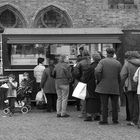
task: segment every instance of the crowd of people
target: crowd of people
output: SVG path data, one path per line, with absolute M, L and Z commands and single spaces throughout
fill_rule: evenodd
M 70 88 L 71 83 L 75 89 L 79 81 L 87 84 L 86 96 L 85 100 L 76 99 L 77 109 L 80 110 L 79 118 L 84 118 L 84 121 L 92 121 L 94 120 L 99 121 L 100 125 L 108 125 L 108 108 L 110 108 L 110 103 L 111 101 L 112 123 L 114 124 L 118 124 L 119 98 L 120 94 L 124 94 L 126 99 L 126 120 L 130 122 L 127 124 L 133 126 L 137 125 L 140 127 L 139 119 L 140 97 L 138 96 L 140 93 L 140 85 L 139 83 L 140 77 L 139 73 L 140 69 L 140 54 L 136 51 L 129 51 L 125 53 L 125 61 L 123 67 L 116 57 L 114 59 L 115 52 L 114 48 L 110 48 L 110 47 L 106 49 L 107 57 L 103 57 L 100 52 L 94 52 L 91 57 L 87 51 L 82 46 L 79 50 L 80 54 L 77 57 L 77 61 L 74 66 L 70 66 L 65 60 L 66 58 L 64 54 L 60 56 L 57 64 L 54 63 L 56 62 L 52 59 L 49 60 L 49 64 L 46 68 L 43 64 L 44 59 L 39 57 L 38 61 L 38 65 L 34 69 L 34 77 L 36 78 L 36 82 L 38 86 L 38 91 L 42 90 L 45 94 L 47 98 L 47 112 L 57 111 L 57 117 L 71 117 L 67 112 L 67 106 Z M 13 101 L 12 100 L 16 97 L 15 92 L 16 87 L 17 89 L 17 83 L 13 80 L 16 78 L 12 75 L 13 76 L 9 76 L 9 80 L 8 84 L 9 88 L 8 91 L 8 95 L 10 103 L 12 102 L 11 112 L 13 113 Z M 92 56 L 92 62 L 90 61 Z

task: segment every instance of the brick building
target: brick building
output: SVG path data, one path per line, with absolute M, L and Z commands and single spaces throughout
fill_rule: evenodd
M 45 12 L 50 11 L 48 10 L 54 9 L 58 12 L 63 13 L 68 19 L 70 23 L 69 27 L 70 26 L 74 28 L 99 27 L 118 27 L 122 29 L 139 29 L 140 27 L 140 19 L 139 17 L 140 13 L 139 8 L 140 10 L 140 1 L 138 0 L 79 0 L 70 0 L 72 1 L 66 0 L 14 0 L 1 0 L 0 5 L 0 13 L 1 13 L 7 9 L 11 11 L 20 19 L 22 23 L 18 20 L 18 25 L 13 26 L 16 27 L 22 27 L 31 28 L 40 26 L 35 24 L 40 24 L 36 21 L 39 20 L 39 16 Z
M 0 0 L 0 27 L 4 28 L 3 38 L 1 42 L 3 44 L 1 48 L 2 49 L 1 54 L 1 71 L 5 73 L 10 71 L 17 71 L 17 68 L 21 67 L 20 73 L 23 69 L 26 70 L 31 71 L 34 66 L 36 62 L 34 58 L 38 58 L 39 56 L 52 57 L 57 54 L 64 53 L 73 58 L 78 54 L 78 49 L 81 45 L 85 44 L 86 48 L 92 53 L 92 51 L 100 51 L 105 52 L 105 48 L 109 46 L 111 47 L 115 47 L 117 55 L 122 59 L 123 52 L 126 50 L 139 50 L 140 17 L 140 0 Z

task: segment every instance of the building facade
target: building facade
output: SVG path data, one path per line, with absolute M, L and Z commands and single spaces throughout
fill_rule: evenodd
M 69 0 L 39 0 L 41 1 L 35 0 L 1 0 L 0 5 L 0 22 L 1 26 L 7 27 L 11 27 L 20 28 L 18 27 L 32 28 L 36 27 L 41 28 L 46 28 L 55 26 L 56 27 L 64 27 L 83 28 L 87 28 L 92 27 L 90 28 L 101 27 L 118 27 L 122 29 L 139 29 L 140 27 L 140 1 L 138 0 Z M 53 22 L 50 17 L 54 18 L 52 17 L 56 16 L 58 21 L 56 22 L 63 22 L 62 25 L 56 23 L 56 25 L 50 25 L 47 21 L 49 17 L 49 22 Z M 63 16 L 60 19 L 59 15 Z M 10 20 L 9 22 L 6 20 Z
M 26 70 L 31 70 L 36 63 L 35 58 L 42 57 L 53 57 L 58 54 L 64 53 L 68 55 L 68 57 L 74 58 L 78 53 L 78 49 L 81 45 L 85 44 L 86 47 L 91 53 L 95 51 L 101 51 L 104 53 L 107 46 L 114 47 L 116 48 L 118 54 L 120 54 L 126 50 L 139 50 L 139 42 L 140 20 L 140 0 L 0 0 L 0 27 L 5 29 L 3 38 L 1 42 L 1 53 L 1 71 L 8 72 L 12 70 L 15 71 L 19 68 L 19 65 Z M 47 33 L 46 35 L 42 37 L 42 29 L 47 32 L 49 30 L 52 34 Z M 92 34 L 85 31 L 86 28 L 94 29 Z M 121 38 L 118 40 L 116 39 L 118 34 L 120 34 L 120 31 L 123 31 Z M 62 31 L 52 30 L 55 29 L 69 29 L 69 31 L 65 30 Z M 62 32 L 61 36 L 56 38 L 55 31 L 57 36 Z M 15 29 L 17 30 L 13 30 L 7 31 L 7 28 Z M 63 40 L 64 37 L 68 37 L 66 41 Z M 31 63 L 32 67 L 25 68 L 25 66 L 30 66 Z M 81 40 L 77 37 L 80 36 L 82 40 L 86 41 L 80 41 Z M 108 29 L 105 34 L 104 29 Z M 38 38 L 33 37 L 38 34 Z M 51 35 L 53 39 L 48 39 Z M 79 39 L 79 43 L 74 40 Z M 41 29 L 32 31 L 32 29 L 37 29 Z M 40 35 L 44 40 L 39 38 Z M 116 28 L 120 30 L 116 32 Z M 73 31 L 71 34 L 67 33 Z M 32 37 L 35 39 L 31 41 Z M 28 35 L 28 39 L 26 38 Z M 77 30 L 70 30 L 75 29 Z

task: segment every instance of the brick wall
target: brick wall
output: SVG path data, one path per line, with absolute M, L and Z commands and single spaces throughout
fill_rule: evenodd
M 36 13 L 43 8 L 44 8 L 50 5 L 54 5 L 59 8 L 67 11 L 71 18 L 73 23 L 73 27 L 119 27 L 123 29 L 140 29 L 140 1 L 138 0 L 134 0 L 137 5 L 137 9 L 110 9 L 108 7 L 108 0 L 0 0 L 0 5 L 7 4 L 11 4 L 20 10 L 24 15 L 28 22 L 28 27 L 32 27 L 33 23 L 33 21 L 35 18 Z

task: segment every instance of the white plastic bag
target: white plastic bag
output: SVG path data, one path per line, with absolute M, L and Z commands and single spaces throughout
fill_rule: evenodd
M 38 102 L 36 103 L 41 102 L 47 103 L 47 99 L 43 91 L 44 90 L 42 90 L 38 92 L 36 96 L 36 99 L 34 99 Z
M 42 90 L 38 92 L 36 96 L 36 101 L 43 101 L 43 94 L 44 94 Z
M 7 84 L 5 83 L 6 84 L 2 84 L 1 87 L 4 88 L 9 88 Z
M 73 92 L 72 96 L 80 99 L 85 100 L 86 95 L 87 85 L 86 83 L 78 82 L 77 86 L 76 87 Z

